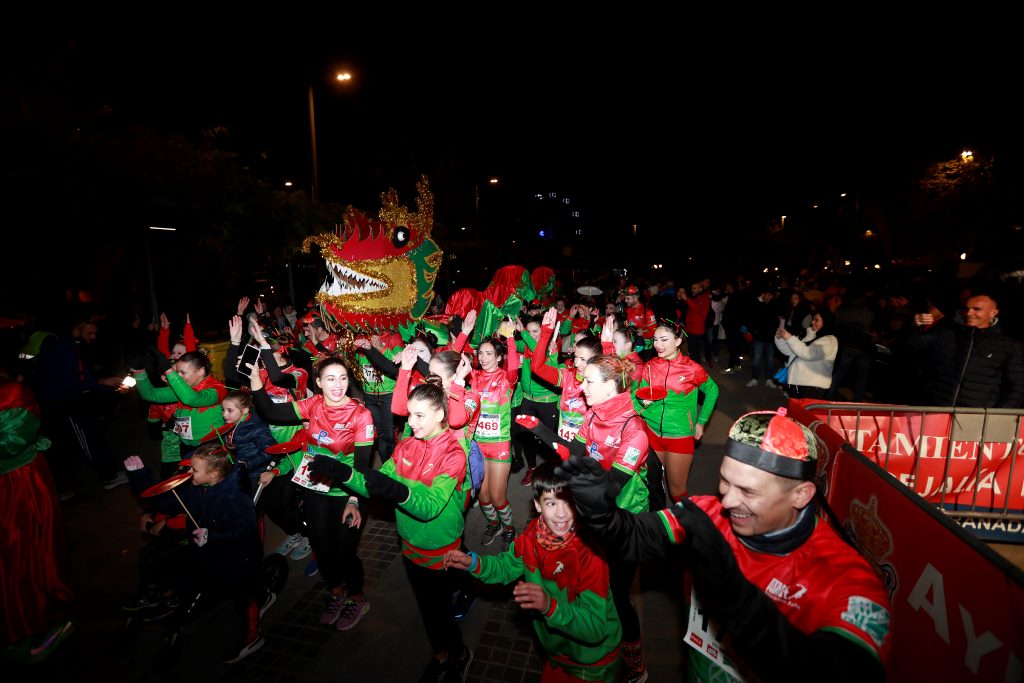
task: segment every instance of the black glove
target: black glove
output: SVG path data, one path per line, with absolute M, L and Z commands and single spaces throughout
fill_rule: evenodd
M 348 465 L 338 460 L 322 454 L 317 454 L 308 467 L 308 472 L 311 480 L 317 483 L 325 484 L 329 485 L 336 481 L 340 483 L 348 480 L 351 476 L 352 472 L 352 468 Z
M 572 491 L 576 506 L 581 516 L 589 523 L 604 523 L 617 509 L 616 498 L 622 488 L 612 480 L 597 460 L 584 456 L 573 455 L 555 468 L 555 475 L 567 483 Z
M 738 566 L 732 549 L 706 513 L 689 499 L 685 499 L 669 509 L 686 531 L 683 547 L 687 550 L 697 595 L 708 614 L 723 628 L 735 634 L 744 628 L 753 610 L 746 608 L 763 593 L 744 577 Z
M 364 473 L 367 492 L 374 497 L 383 498 L 399 504 L 406 502 L 409 499 L 410 491 L 407 486 L 391 478 L 377 470 L 370 469 Z

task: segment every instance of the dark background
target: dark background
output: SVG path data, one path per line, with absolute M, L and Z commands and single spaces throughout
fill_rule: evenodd
M 4 112 L 8 266 L 2 278 L 7 316 L 83 304 L 121 315 L 151 316 L 148 277 L 152 272 L 160 308 L 177 317 L 190 310 L 213 328 L 240 295 L 266 291 L 287 299 L 289 262 L 300 309 L 320 283 L 320 263 L 297 252 L 303 236 L 332 229 L 349 203 L 375 215 L 381 192 L 392 186 L 412 208 L 418 176 L 428 174 L 436 196 L 434 237 L 449 258 L 437 289 L 443 294 L 461 286 L 485 287 L 494 268 L 509 263 L 569 270 L 580 281 L 613 267 L 646 277 L 655 261 L 676 277 L 839 265 L 852 257 L 854 269 L 880 263 L 894 278 L 918 277 L 930 268 L 953 275 L 960 252 L 995 269 L 1015 270 L 1020 218 L 1019 127 L 1014 120 L 1014 57 L 998 43 L 937 33 L 921 38 L 880 29 L 728 32 L 717 34 L 659 17 L 576 18 L 508 17 L 475 22 L 432 20 L 398 29 L 386 18 L 287 20 L 140 22 L 128 29 L 21 26 L 4 45 Z M 979 173 L 952 178 L 945 194 L 924 191 L 922 180 L 947 178 L 962 149 L 973 149 Z M 312 206 L 308 90 L 312 86 L 316 103 L 320 205 Z M 341 68 L 355 76 L 347 87 L 331 81 Z M 176 226 L 176 233 L 151 233 L 149 225 Z

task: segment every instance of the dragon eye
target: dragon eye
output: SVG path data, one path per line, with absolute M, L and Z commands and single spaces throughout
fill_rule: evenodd
M 409 243 L 410 237 L 410 232 L 408 227 L 404 226 L 397 226 L 394 230 L 392 241 L 394 246 L 397 248 L 403 247 Z

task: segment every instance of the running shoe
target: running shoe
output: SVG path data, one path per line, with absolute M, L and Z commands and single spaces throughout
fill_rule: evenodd
M 481 541 L 482 545 L 486 546 L 491 544 L 501 531 L 502 528 L 500 524 L 487 524 L 483 533 Z
M 340 631 L 350 630 L 358 624 L 361 619 L 370 609 L 370 603 L 365 597 L 361 598 L 351 597 L 344 601 L 340 611 L 340 615 L 335 624 L 336 629 Z

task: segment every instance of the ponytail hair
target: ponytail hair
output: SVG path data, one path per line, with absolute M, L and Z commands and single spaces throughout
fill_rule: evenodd
M 593 359 L 588 363 L 588 367 L 596 367 L 603 381 L 615 381 L 616 393 L 622 393 L 629 390 L 632 385 L 632 376 L 636 369 L 636 364 L 628 358 L 620 358 L 614 355 L 602 355 Z
M 442 378 L 435 374 L 431 374 L 426 377 L 424 383 L 416 386 L 410 393 L 408 397 L 408 401 L 417 400 L 424 401 L 435 410 L 439 410 L 444 413 L 443 422 L 444 427 L 448 427 L 448 397 L 444 390 Z

